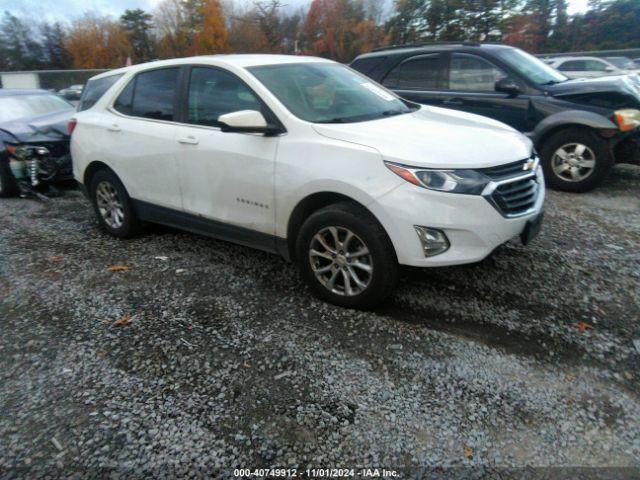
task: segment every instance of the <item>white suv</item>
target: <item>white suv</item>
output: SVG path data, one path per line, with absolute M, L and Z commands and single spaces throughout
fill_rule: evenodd
M 545 184 L 530 140 L 509 127 L 491 119 L 452 110 L 417 105 L 406 101 L 345 66 L 320 58 L 264 55 L 220 55 L 161 61 L 121 69 L 94 77 L 85 88 L 90 107 L 76 114 L 70 125 L 75 178 L 86 187 L 102 228 L 119 238 L 134 235 L 143 221 L 160 223 L 273 252 L 296 261 L 311 290 L 322 299 L 343 306 L 367 309 L 390 295 L 398 279 L 399 264 L 426 267 L 478 262 L 507 240 L 519 235 L 525 244 L 539 231 Z

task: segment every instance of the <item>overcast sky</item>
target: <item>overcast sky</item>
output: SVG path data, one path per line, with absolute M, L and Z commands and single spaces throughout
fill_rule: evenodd
M 141 8 L 145 10 L 153 10 L 161 0 L 0 0 L 0 11 L 7 10 L 16 15 L 37 19 L 58 20 L 70 20 L 89 10 L 102 14 L 107 14 L 117 17 L 126 9 Z M 569 0 L 569 14 L 586 10 L 588 0 Z M 283 0 L 291 9 L 308 4 L 312 0 Z M 252 3 L 252 0 L 235 0 L 240 2 Z

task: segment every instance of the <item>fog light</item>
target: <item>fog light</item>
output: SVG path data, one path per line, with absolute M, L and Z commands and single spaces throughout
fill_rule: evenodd
M 424 254 L 427 257 L 438 255 L 448 250 L 450 246 L 450 244 L 446 235 L 443 231 L 432 228 L 420 226 L 415 226 L 415 228 L 422 245 Z

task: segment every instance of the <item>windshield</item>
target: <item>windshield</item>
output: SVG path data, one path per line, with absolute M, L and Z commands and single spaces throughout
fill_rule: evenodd
M 262 83 L 295 115 L 304 120 L 315 123 L 345 123 L 365 121 L 411 112 L 419 107 L 411 108 L 394 94 L 343 65 L 332 63 L 299 63 L 295 64 L 272 65 L 248 68 L 250 72 Z
M 632 60 L 628 58 L 624 57 L 607 57 L 606 59 L 608 62 L 621 69 L 631 69 L 635 68 Z
M 521 50 L 513 48 L 507 49 L 499 49 L 496 54 L 499 58 L 525 77 L 534 83 L 540 85 L 545 85 L 562 82 L 568 80 L 568 78 L 556 70 L 539 59 Z
M 34 94 L 32 95 L 19 95 L 7 97 L 0 97 L 0 122 L 10 121 L 22 118 L 72 109 L 75 107 L 55 95 L 41 94 Z

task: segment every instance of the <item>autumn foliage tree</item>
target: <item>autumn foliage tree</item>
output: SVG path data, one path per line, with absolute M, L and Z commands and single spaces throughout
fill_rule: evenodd
M 107 17 L 101 17 L 86 13 L 82 18 L 74 21 L 66 39 L 66 48 L 70 55 L 74 68 L 110 68 L 124 66 L 127 58 L 130 54 L 131 46 L 126 34 L 119 23 Z
M 217 53 L 223 53 L 227 51 L 228 43 L 228 34 L 222 9 L 218 0 L 199 0 L 194 7 L 198 15 L 199 22 L 193 28 L 193 34 L 190 53 L 194 55 Z
M 158 50 L 160 56 L 166 58 L 228 52 L 228 40 L 229 34 L 226 26 L 224 14 L 219 0 L 164 0 L 159 6 L 155 15 L 155 21 L 159 33 Z
M 316 55 L 332 58 L 342 62 L 349 62 L 357 55 L 383 43 L 384 35 L 382 30 L 373 19 L 368 17 L 362 1 L 354 0 L 313 0 L 304 24 L 304 33 L 306 42 L 307 52 Z

